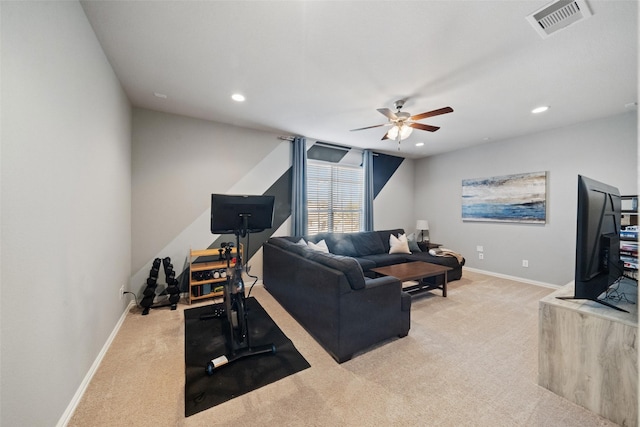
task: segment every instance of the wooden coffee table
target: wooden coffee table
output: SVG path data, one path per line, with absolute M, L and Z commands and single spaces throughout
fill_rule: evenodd
M 374 268 L 370 270 L 382 276 L 393 276 L 404 282 L 412 280 L 417 280 L 418 284 L 403 288 L 403 290 L 412 293 L 437 289 L 441 289 L 443 293 L 443 297 L 447 297 L 447 272 L 453 268 L 420 261 L 413 262 L 401 263 L 383 267 Z M 444 277 L 442 286 L 434 285 L 425 282 L 424 279 L 441 275 Z

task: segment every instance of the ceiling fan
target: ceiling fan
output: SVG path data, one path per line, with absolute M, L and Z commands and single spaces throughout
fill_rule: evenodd
M 387 108 L 376 109 L 390 120 L 388 123 L 370 126 L 351 130 L 356 131 L 385 126 L 392 126 L 390 130 L 382 137 L 382 140 L 389 139 L 398 140 L 399 145 L 402 139 L 406 139 L 414 129 L 418 129 L 433 132 L 437 131 L 440 127 L 414 122 L 422 119 L 452 112 L 454 110 L 450 107 L 446 107 L 431 111 L 411 116 L 409 113 L 401 111 L 405 101 L 399 100 L 393 103 L 397 111 L 395 113 Z

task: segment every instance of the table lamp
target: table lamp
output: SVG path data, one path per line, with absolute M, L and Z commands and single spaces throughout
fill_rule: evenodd
M 420 230 L 421 234 L 421 241 L 424 241 L 424 231 L 427 231 L 426 235 L 427 235 L 426 241 L 429 241 L 429 234 L 428 232 L 429 228 L 428 221 L 426 220 L 417 220 L 416 227 L 417 230 Z

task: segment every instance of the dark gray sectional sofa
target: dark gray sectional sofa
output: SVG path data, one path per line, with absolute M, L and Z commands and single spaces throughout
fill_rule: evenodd
M 353 355 L 390 338 L 407 336 L 410 326 L 411 296 L 403 291 L 401 282 L 393 277 L 376 278 L 370 268 L 417 260 L 447 265 L 455 269 L 448 274 L 449 280 L 460 279 L 462 266 L 455 257 L 436 257 L 420 252 L 409 254 L 389 254 L 389 236 L 405 232 L 401 229 L 353 233 L 328 233 L 305 237 L 305 240 L 316 243 L 324 239 L 331 253 L 322 253 L 296 243 L 300 240 L 301 236 L 271 237 L 263 246 L 263 282 L 265 287 L 274 297 L 339 363 L 349 360 Z

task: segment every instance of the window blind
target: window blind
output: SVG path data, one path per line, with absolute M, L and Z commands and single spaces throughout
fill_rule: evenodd
M 362 167 L 347 166 L 317 161 L 308 161 L 307 178 L 308 234 L 315 234 L 321 232 L 356 232 L 362 230 L 364 180 Z

